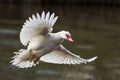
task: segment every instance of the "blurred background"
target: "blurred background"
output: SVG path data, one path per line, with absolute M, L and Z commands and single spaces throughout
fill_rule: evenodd
M 0 80 L 116 80 L 120 79 L 120 0 L 0 0 Z M 14 55 L 13 52 L 17 51 L 22 48 L 27 48 L 22 46 L 19 39 L 19 33 L 26 19 L 33 14 L 37 12 L 41 13 L 42 11 L 51 12 L 55 12 L 56 15 L 59 16 L 58 20 L 54 27 L 54 31 L 52 32 L 56 32 L 62 30 L 66 30 L 70 31 L 72 35 L 75 42 L 71 43 L 66 41 L 64 42 L 64 46 L 74 53 L 84 58 L 90 58 L 94 56 L 98 56 L 98 59 L 93 62 L 87 64 L 73 65 L 64 65 L 52 64 L 40 62 L 40 64 L 35 67 L 30 68 L 26 69 L 20 69 L 10 64 L 11 58 Z

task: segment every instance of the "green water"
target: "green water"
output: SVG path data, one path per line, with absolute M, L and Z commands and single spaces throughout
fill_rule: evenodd
M 51 6 L 29 5 L 22 5 L 24 6 L 16 5 L 0 5 L 0 76 L 1 80 L 116 80 L 120 79 L 120 8 L 118 7 L 98 7 L 92 6 L 94 7 L 76 6 Z M 40 14 L 43 10 L 46 11 L 55 12 L 59 17 L 58 21 L 57 22 L 54 27 L 54 32 L 56 32 L 62 30 L 66 30 L 70 31 L 72 35 L 75 42 L 71 43 L 67 41 L 64 42 L 64 46 L 74 53 L 84 58 L 90 58 L 94 56 L 98 56 L 98 59 L 91 63 L 86 64 L 74 65 L 62 65 L 45 63 L 41 62 L 40 64 L 35 67 L 30 68 L 26 69 L 18 69 L 17 67 L 13 66 L 9 63 L 14 52 L 22 48 L 24 48 L 20 42 L 19 37 L 19 33 L 22 26 L 25 20 L 34 13 L 39 12 Z

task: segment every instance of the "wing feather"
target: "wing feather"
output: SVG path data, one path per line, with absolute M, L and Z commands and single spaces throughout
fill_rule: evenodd
M 78 64 L 90 62 L 94 61 L 97 57 L 94 57 L 90 59 L 85 59 L 81 58 L 78 56 L 72 53 L 66 49 L 62 46 L 59 47 L 59 48 L 53 51 L 48 54 L 45 55 L 40 58 L 41 61 L 50 63 L 63 64 Z
M 55 14 L 54 13 L 50 16 L 49 23 L 49 24 L 53 21 Z
M 44 23 L 45 17 L 45 12 L 43 11 L 41 17 L 41 19 Z
M 46 15 L 45 21 L 48 22 L 50 14 L 49 11 Z
M 32 15 L 32 17 L 29 17 L 28 20 L 27 19 L 23 26 L 20 33 L 20 40 L 23 45 L 27 46 L 27 45 L 32 38 L 38 35 L 45 35 L 49 33 L 50 32 L 52 32 L 53 28 L 52 28 L 55 23 L 56 22 L 58 17 L 55 17 L 53 12 L 50 16 L 50 14 L 48 11 L 46 15 L 45 13 L 44 10 L 41 15 L 41 17 L 39 13 L 36 13 L 36 15 Z
M 51 26 L 54 26 L 55 22 L 57 21 L 58 17 L 55 17 L 51 22 Z

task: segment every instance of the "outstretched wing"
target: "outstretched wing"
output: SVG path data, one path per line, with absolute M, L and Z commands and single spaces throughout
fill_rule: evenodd
M 97 57 L 94 57 L 90 59 L 85 59 L 81 58 L 78 56 L 72 53 L 66 49 L 61 45 L 60 45 L 58 49 L 53 51 L 50 53 L 45 55 L 40 58 L 41 61 L 50 63 L 63 64 L 77 64 L 90 62 L 94 61 Z
M 26 22 L 24 24 L 22 30 L 21 28 L 20 36 L 20 40 L 22 44 L 26 46 L 32 38 L 38 35 L 45 35 L 49 33 L 50 32 L 52 32 L 53 28 L 52 28 L 55 23 L 57 20 L 58 16 L 55 17 L 55 14 L 53 13 L 50 15 L 49 11 L 46 15 L 44 11 L 43 11 L 41 15 L 38 13 L 35 15 L 37 16 L 33 15 L 32 14 L 32 19 L 30 16 L 28 20 L 26 20 Z

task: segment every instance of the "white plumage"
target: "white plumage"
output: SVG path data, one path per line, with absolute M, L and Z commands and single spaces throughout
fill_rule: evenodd
M 46 15 L 44 10 L 40 16 L 38 12 L 36 15 L 32 15 L 32 17 L 28 17 L 30 18 L 24 23 L 22 30 L 21 28 L 20 37 L 20 39 L 21 43 L 25 46 L 27 46 L 27 49 L 22 49 L 17 52 L 15 52 L 15 56 L 11 59 L 14 59 L 11 61 L 12 65 L 18 66 L 20 68 L 26 68 L 34 66 L 40 62 L 38 61 L 42 61 L 50 63 L 63 64 L 77 64 L 90 62 L 94 61 L 97 57 L 94 57 L 90 59 L 85 59 L 81 58 L 78 56 L 74 54 L 62 46 L 62 44 L 64 40 L 65 39 L 72 42 L 73 41 L 71 35 L 68 31 L 62 31 L 55 33 L 51 33 L 53 29 L 53 27 L 58 18 L 58 16 L 54 16 L 56 15 L 54 13 L 50 14 L 49 11 Z
M 90 59 L 85 59 L 81 58 L 78 56 L 72 53 L 67 50 L 61 45 L 60 46 L 61 48 L 67 51 L 57 50 L 55 50 L 48 54 L 40 58 L 40 60 L 46 62 L 50 63 L 63 64 L 77 64 L 91 62 L 97 58 L 98 57 L 94 57 Z M 68 53 L 69 53 L 69 54 L 68 55 Z
M 23 45 L 27 46 L 27 45 L 30 40 L 31 39 L 44 31 L 42 30 L 46 28 L 49 32 L 52 32 L 52 27 L 55 23 L 58 17 L 56 15 L 56 18 L 54 13 L 50 15 L 49 11 L 46 15 L 45 17 L 45 13 L 43 10 L 41 17 L 40 16 L 37 12 L 36 17 L 34 16 L 36 15 L 32 15 L 32 19 L 30 16 L 28 21 L 27 19 L 26 22 L 24 24 L 22 30 L 21 28 L 20 36 L 20 40 Z

